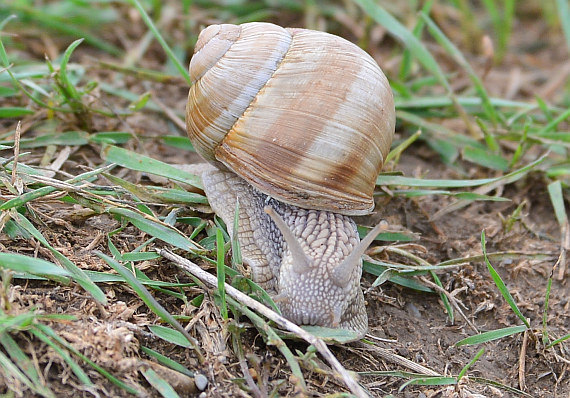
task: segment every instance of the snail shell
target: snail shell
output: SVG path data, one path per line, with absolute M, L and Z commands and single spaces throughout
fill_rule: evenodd
M 395 127 L 394 102 L 388 81 L 375 61 L 359 47 L 341 38 L 327 33 L 302 29 L 287 29 L 268 23 L 247 23 L 242 25 L 212 25 L 201 32 L 190 65 L 190 74 L 194 84 L 190 90 L 187 111 L 188 134 L 198 152 L 208 161 L 219 167 L 223 165 L 266 194 L 284 202 L 305 208 L 331 211 L 348 215 L 368 214 L 375 206 L 372 197 L 376 178 L 389 151 Z

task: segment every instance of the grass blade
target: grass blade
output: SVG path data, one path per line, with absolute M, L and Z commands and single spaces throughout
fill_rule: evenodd
M 54 393 L 49 388 L 45 386 L 45 381 L 36 368 L 34 363 L 20 348 L 14 339 L 7 333 L 0 333 L 0 342 L 6 351 L 6 352 L 15 363 L 15 364 L 27 377 L 35 387 L 36 392 L 45 397 L 55 398 Z
M 376 2 L 372 0 L 352 0 L 357 4 L 372 18 L 378 23 L 384 27 L 406 47 L 420 62 L 428 71 L 435 75 L 442 85 L 450 92 L 450 87 L 444 74 L 435 59 L 418 38 L 403 25 Z
M 180 74 L 185 79 L 189 87 L 192 83 L 189 74 L 189 73 L 185 67 L 181 63 L 166 42 L 138 0 L 130 0 L 130 2 L 137 10 L 145 23 L 156 39 L 162 47 L 165 52 L 170 60 L 174 65 Z
M 478 138 L 478 134 L 473 128 L 467 114 L 457 99 L 445 75 L 433 56 L 414 34 L 410 31 L 376 2 L 373 0 L 352 0 L 357 4 L 373 19 L 388 30 L 388 32 L 402 42 L 406 48 L 410 50 L 424 67 L 436 77 L 439 82 L 444 88 L 455 109 L 464 121 L 471 135 Z
M 546 348 L 550 348 L 562 342 L 570 339 L 570 334 L 568 334 L 564 336 L 551 342 L 551 343 L 546 346 Z
M 85 362 L 99 373 L 106 378 L 111 382 L 117 386 L 123 389 L 129 393 L 135 395 L 140 395 L 140 392 L 132 387 L 124 383 L 100 366 L 98 365 L 76 349 L 70 344 L 62 338 L 55 333 L 52 329 L 45 325 L 41 324 L 37 324 L 35 327 L 46 335 L 51 338 L 71 352 Z
M 562 186 L 560 181 L 556 181 L 548 184 L 548 191 L 550 198 L 551 202 L 553 206 L 556 218 L 560 227 L 562 227 L 569 222 L 568 221 L 564 203 L 564 199 L 562 191 Z
M 409 385 L 437 386 L 448 385 L 454 385 L 458 383 L 455 377 L 443 376 L 420 376 L 422 377 L 417 377 L 410 380 L 404 383 L 400 387 L 398 391 L 402 391 Z
M 240 245 L 239 244 L 237 231 L 239 230 L 239 207 L 240 203 L 238 198 L 236 201 L 236 206 L 234 214 L 233 226 L 231 240 L 232 257 L 231 259 L 233 268 L 237 270 L 237 266 L 243 264 Z
M 451 324 L 454 324 L 454 313 L 453 308 L 448 298 L 444 293 L 440 293 L 440 297 L 443 303 L 449 318 Z M 444 289 L 443 285 L 442 285 L 441 281 L 435 272 L 431 271 L 430 270 L 430 275 L 431 275 L 434 281 L 440 288 Z
M 36 329 L 32 329 L 31 333 L 39 339 L 48 345 L 58 353 L 64 360 L 68 365 L 79 380 L 83 385 L 88 386 L 93 386 L 93 383 L 87 375 L 77 363 L 73 359 L 66 350 L 63 349 L 59 346 L 51 339 L 41 331 Z
M 142 201 L 154 203 L 201 204 L 207 204 L 208 200 L 205 196 L 195 193 L 180 189 L 151 186 L 135 184 L 110 174 L 104 173 L 106 178 L 128 191 Z
M 484 378 L 471 375 L 469 378 L 471 381 L 486 385 L 492 386 L 502 390 L 508 392 L 521 396 L 529 398 L 536 398 L 536 396 L 532 395 L 513 387 L 500 383 L 496 381 Z
M 155 359 L 163 365 L 180 373 L 190 377 L 194 377 L 195 373 L 191 371 L 179 363 L 145 346 L 140 346 L 141 350 L 146 354 Z
M 10 199 L 0 205 L 0 211 L 4 211 L 10 209 L 19 207 L 29 202 L 57 191 L 57 188 L 52 186 L 45 186 L 32 191 L 27 192 L 12 199 Z M 76 184 L 83 181 L 87 181 L 96 176 L 115 167 L 115 165 L 109 165 L 78 175 L 71 179 L 64 181 L 64 184 Z M 32 174 L 34 173 L 39 174 L 32 168 L 26 168 L 26 173 Z M 20 172 L 23 165 L 19 163 L 17 167 Z M 25 178 L 25 175 L 21 176 Z
M 117 207 L 108 209 L 109 213 L 122 216 L 136 227 L 150 235 L 188 252 L 200 251 L 201 248 L 173 227 L 163 223 L 159 222 L 159 220 L 153 219 L 149 216 L 145 216 L 130 209 Z
M 500 155 L 496 154 L 490 153 L 488 149 L 484 150 L 479 148 L 466 147 L 463 152 L 463 159 L 472 162 L 481 166 L 504 172 L 508 171 L 509 167 L 509 163 L 506 158 Z
M 513 311 L 525 325 L 527 329 L 531 327 L 528 321 L 521 312 L 515 302 L 512 296 L 506 287 L 502 279 L 493 267 L 490 262 L 487 256 L 486 249 L 485 235 L 485 231 L 483 229 L 481 236 L 481 241 L 482 249 L 486 265 L 494 281 L 502 295 L 505 300 L 509 305 Z
M 226 300 L 225 283 L 225 248 L 223 235 L 221 229 L 217 227 L 216 231 L 217 263 L 217 270 L 218 292 L 219 297 L 220 301 L 220 312 L 222 319 L 227 320 L 228 318 L 228 312 Z
M 402 81 L 406 80 L 410 71 L 411 67 L 412 52 L 407 48 L 404 51 L 402 58 L 401 66 L 398 77 Z M 425 24 L 421 18 L 416 23 L 416 24 L 413 30 L 414 37 L 420 38 Z M 433 0 L 428 0 L 430 1 L 426 1 L 422 8 L 422 12 L 423 12 L 429 15 L 433 2 Z
M 39 392 L 34 384 L 28 378 L 12 361 L 12 360 L 1 351 L 0 352 L 0 368 L 4 377 L 9 377 L 14 379 L 22 383 L 28 388 L 33 391 L 47 398 L 52 398 L 54 395 L 44 395 Z
M 79 17 L 79 24 L 73 23 L 77 16 L 69 18 L 65 15 L 69 9 L 57 10 L 63 13 L 58 15 L 53 12 L 49 12 L 43 7 L 33 3 L 27 2 L 15 2 L 11 1 L 10 5 L 20 16 L 23 21 L 25 21 L 32 26 L 40 25 L 47 30 L 52 30 L 60 34 L 66 35 L 73 38 L 82 37 L 90 45 L 105 51 L 111 55 L 118 56 L 122 53 L 121 49 L 91 34 L 84 28 L 85 20 Z M 85 2 L 85 7 L 89 7 L 87 12 L 93 13 L 92 6 Z M 106 22 L 99 20 L 99 23 Z M 76 5 L 80 3 L 73 3 Z
M 477 335 L 471 336 L 461 340 L 454 345 L 458 347 L 465 345 L 472 345 L 479 344 L 495 340 L 515 334 L 522 332 L 528 329 L 526 325 L 519 325 L 517 326 L 509 327 L 490 331 L 482 333 Z
M 429 31 L 436 40 L 446 51 L 468 74 L 473 83 L 475 89 L 481 98 L 483 107 L 487 116 L 495 126 L 500 117 L 491 104 L 486 90 L 482 82 L 466 59 L 456 46 L 452 43 L 432 20 L 425 13 L 420 12 L 421 17 L 427 25 Z
M 101 258 L 118 273 L 127 280 L 127 282 L 139 296 L 148 307 L 158 316 L 163 320 L 175 328 L 178 332 L 182 334 L 199 356 L 201 356 L 200 350 L 197 341 L 189 335 L 182 325 L 160 304 L 156 300 L 150 293 L 134 276 L 131 272 L 112 258 L 98 251 L 97 255 Z
M 149 368 L 141 372 L 145 378 L 163 397 L 168 398 L 179 398 L 179 396 L 171 385 L 157 374 L 156 372 Z
M 570 8 L 569 4 L 567 0 L 556 0 L 556 4 L 557 6 L 561 24 L 569 51 L 570 51 Z
M 68 279 L 63 277 L 69 277 L 73 276 L 70 272 L 48 261 L 37 258 L 30 257 L 25 255 L 13 253 L 0 253 L 0 267 L 10 269 L 17 272 L 25 272 L 34 275 L 40 276 L 65 282 Z
M 492 178 L 465 180 L 444 180 L 426 179 L 389 175 L 381 175 L 377 177 L 376 184 L 380 186 L 385 185 L 397 185 L 419 187 L 455 188 L 466 187 L 472 187 L 505 181 L 505 183 L 511 183 L 519 179 L 547 159 L 547 154 L 541 156 L 536 160 L 521 168 L 503 176 L 496 178 Z
M 32 235 L 37 240 L 48 249 L 67 271 L 73 275 L 73 279 L 85 290 L 92 295 L 93 298 L 102 303 L 106 303 L 107 299 L 105 293 L 92 281 L 89 278 L 82 269 L 78 267 L 70 260 L 53 247 L 26 217 L 16 211 L 12 211 L 11 214 L 13 220 L 20 226 Z
M 547 323 L 551 289 L 555 269 L 559 267 L 558 279 L 562 281 L 566 266 L 566 257 L 568 244 L 570 244 L 570 236 L 569 225 L 565 207 L 564 197 L 562 191 L 562 185 L 560 180 L 548 184 L 548 190 L 551 202 L 554 209 L 556 218 L 559 224 L 561 237 L 560 246 L 560 253 L 557 260 L 552 269 L 548 278 L 544 303 L 543 317 L 542 321 L 543 325 L 543 334 L 542 338 L 545 345 L 548 341 L 548 334 Z
M 62 146 L 69 145 L 86 145 L 89 141 L 89 133 L 82 131 L 69 131 L 61 133 L 57 132 L 52 134 L 42 134 L 32 138 L 24 138 L 20 140 L 20 148 L 28 148 L 45 147 L 51 145 L 58 145 Z M 12 141 L 4 141 L 1 143 L 8 144 L 14 142 Z
M 179 330 L 175 330 L 171 328 L 159 325 L 149 325 L 148 327 L 151 332 L 163 340 L 176 345 L 186 348 L 190 347 L 192 345 L 184 335 Z
M 189 173 L 171 165 L 149 157 L 121 148 L 114 146 L 108 145 L 103 147 L 101 157 L 107 161 L 130 169 L 149 173 L 169 178 L 175 181 L 192 185 L 197 188 L 203 189 L 202 183 L 197 175 Z
M 30 109 L 19 107 L 4 107 L 0 108 L 0 118 L 19 118 L 26 115 L 34 114 L 35 112 L 36 111 Z
M 241 303 L 228 296 L 227 299 L 232 306 L 238 308 L 240 312 L 249 318 L 254 324 L 263 336 L 266 336 L 267 344 L 276 346 L 286 359 L 293 375 L 297 377 L 299 384 L 303 391 L 306 391 L 306 384 L 299 364 L 296 357 L 293 354 L 288 347 L 278 335 L 273 328 L 269 327 L 266 321 L 256 313 Z
M 421 134 L 421 130 L 419 130 L 404 141 L 396 147 L 390 151 L 385 160 L 383 164 L 387 164 L 393 159 L 396 164 L 398 163 L 401 155 L 404 151 L 406 149 L 419 138 Z
M 10 68 L 10 63 L 4 46 L 2 40 L 0 40 L 0 59 L 2 62 L 2 66 L 6 68 Z M 17 18 L 17 16 L 15 15 L 10 15 L 3 19 L 0 23 L 0 32 L 2 32 L 6 24 L 13 19 Z
M 79 39 L 71 43 L 65 51 L 60 64 L 60 69 L 58 75 L 60 81 L 61 87 L 67 95 L 69 99 L 70 97 L 75 103 L 70 104 L 74 107 L 81 104 L 81 97 L 77 91 L 74 84 L 71 81 L 67 72 L 67 67 L 70 58 L 73 52 L 83 41 L 83 39 Z
M 472 360 L 462 369 L 457 377 L 457 381 L 459 382 L 465 375 L 470 367 L 482 356 L 486 349 L 482 348 L 481 348 Z

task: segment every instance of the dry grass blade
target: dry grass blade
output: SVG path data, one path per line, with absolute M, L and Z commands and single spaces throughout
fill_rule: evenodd
M 396 354 L 387 349 L 382 348 L 375 345 L 368 344 L 363 342 L 359 342 L 358 345 L 364 349 L 369 350 L 375 353 L 384 359 L 398 365 L 402 366 L 420 374 L 431 376 L 441 376 L 439 373 Z
M 297 384 L 299 390 L 306 394 L 306 383 L 298 361 L 289 348 L 277 333 L 271 326 L 267 325 L 264 319 L 256 313 L 248 308 L 246 305 L 230 297 L 226 297 L 227 301 L 250 319 L 259 330 L 263 330 L 263 332 L 267 337 L 267 344 L 276 346 L 283 355 L 287 361 L 291 370 L 293 376 L 292 380 Z M 247 379 L 249 374 L 244 374 Z M 266 396 L 266 394 L 260 396 Z
M 16 183 L 18 159 L 20 152 L 20 147 L 21 125 L 21 121 L 18 121 L 18 123 L 15 131 L 14 146 L 14 158 L 12 166 L 11 183 L 14 187 Z
M 519 387 L 522 391 L 526 389 L 525 375 L 526 369 L 526 357 L 528 341 L 528 330 L 525 330 L 523 334 L 523 339 L 520 352 L 519 359 L 519 366 L 518 373 Z
M 421 279 L 423 283 L 429 286 L 445 296 L 453 306 L 453 307 L 462 317 L 465 321 L 473 330 L 476 334 L 479 330 L 471 321 L 465 314 L 461 308 L 457 299 L 450 293 L 437 284 L 426 279 L 422 277 Z
M 481 194 L 485 194 L 505 185 L 512 183 L 520 179 L 536 168 L 547 159 L 547 154 L 544 154 L 536 160 L 525 166 L 517 170 L 498 178 L 492 182 L 484 185 L 476 189 L 474 193 Z M 444 215 L 462 208 L 470 204 L 470 201 L 462 200 L 458 200 L 450 205 L 441 209 L 432 216 L 431 220 L 433 221 L 439 219 Z
M 3 368 L 6 377 L 15 379 L 20 381 L 27 385 L 39 395 L 48 398 L 55 398 L 55 394 L 47 387 L 44 377 L 36 368 L 34 363 L 23 351 L 9 333 L 3 332 L 0 335 L 0 344 L 4 349 L 8 355 L 4 357 L 4 354 L 0 355 L 0 368 Z
M 548 191 L 560 229 L 561 240 L 560 245 L 560 255 L 555 267 L 559 267 L 557 279 L 562 280 L 565 274 L 567 265 L 566 256 L 567 251 L 570 250 L 570 233 L 569 224 L 566 212 L 562 190 L 562 185 L 560 181 L 556 181 L 548 185 Z
M 275 322 L 280 326 L 293 333 L 310 344 L 312 344 L 342 378 L 347 387 L 355 396 L 364 398 L 369 396 L 350 373 L 341 365 L 337 358 L 333 355 L 324 342 L 278 314 L 236 289 L 227 283 L 225 287 L 227 295 L 255 310 L 269 319 Z M 174 262 L 176 265 L 190 273 L 213 288 L 217 287 L 218 282 L 216 277 L 208 273 L 192 262 L 169 251 L 161 248 L 158 253 L 162 256 Z

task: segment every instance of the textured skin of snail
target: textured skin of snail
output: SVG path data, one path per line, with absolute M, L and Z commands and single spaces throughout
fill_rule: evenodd
M 347 329 L 357 332 L 359 339 L 367 332 L 368 322 L 360 281 L 362 270 L 362 261 L 351 270 L 347 283 L 343 286 L 336 285 L 330 276 L 334 270 L 352 251 L 360 241 L 355 223 L 350 217 L 329 211 L 309 210 L 286 204 L 263 194 L 232 172 L 209 166 L 202 174 L 202 180 L 211 206 L 227 225 L 228 231 L 232 235 L 236 202 L 239 197 L 239 228 L 237 234 L 244 263 L 250 267 L 253 280 L 275 297 L 278 305 L 284 316 L 295 323 Z M 270 206 L 281 216 L 307 255 L 313 262 L 309 271 L 298 270 L 288 247 L 279 229 L 264 210 L 264 206 Z

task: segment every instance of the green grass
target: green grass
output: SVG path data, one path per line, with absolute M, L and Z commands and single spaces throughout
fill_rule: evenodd
M 382 2 L 355 0 L 342 6 L 322 1 L 287 1 L 276 5 L 265 1 L 217 3 L 183 1 L 179 20 L 169 15 L 173 8 L 169 2 L 127 0 L 120 5 L 130 9 L 144 39 L 127 38 L 137 48 L 127 48 L 104 28 L 123 23 L 124 11 L 112 2 L 55 1 L 38 5 L 34 2 L 9 0 L 0 4 L 0 123 L 0 230 L 15 242 L 33 242 L 42 255 L 0 253 L 3 297 L 7 297 L 14 280 L 45 283 L 52 287 L 79 285 L 81 292 L 103 305 L 107 304 L 106 287 L 116 283 L 134 293 L 160 324 L 148 326 L 151 334 L 168 345 L 190 347 L 200 363 L 204 359 L 198 343 L 181 324 L 185 321 L 160 301 L 174 300 L 187 306 L 200 306 L 205 296 L 195 283 L 155 281 L 138 267 L 159 261 L 153 248 L 163 244 L 216 267 L 218 278 L 216 302 L 236 356 L 244 364 L 256 362 L 245 353 L 243 337 L 247 329 L 237 320 L 244 315 L 267 343 L 276 346 L 293 375 L 293 388 L 309 392 L 307 378 L 311 370 L 335 377 L 316 363 L 311 349 L 293 351 L 280 331 L 256 313 L 225 295 L 224 282 L 229 282 L 277 309 L 267 292 L 235 271 L 242 262 L 236 238 L 227 236 L 224 226 L 195 210 L 207 204 L 207 198 L 195 191 L 203 188 L 198 177 L 158 159 L 159 154 L 147 153 L 148 143 L 159 142 L 175 150 L 192 151 L 192 146 L 179 127 L 184 112 L 165 109 L 153 94 L 157 84 L 183 86 L 191 83 L 184 60 L 196 41 L 200 22 L 192 13 L 196 6 L 207 16 L 237 23 L 289 14 L 313 28 L 324 22 L 332 31 L 350 33 L 334 18 L 339 12 L 366 25 L 360 44 L 371 43 L 370 28 L 379 23 L 392 40 L 393 52 L 403 54 L 397 72 L 388 76 L 394 89 L 400 140 L 394 143 L 384 172 L 377 177 L 378 196 L 400 197 L 404 200 L 437 195 L 448 204 L 430 217 L 432 221 L 476 203 L 509 201 L 502 190 L 520 187 L 530 177 L 543 181 L 561 232 L 560 254 L 545 282 L 541 324 L 528 321 L 492 262 L 508 259 L 544 259 L 545 253 L 487 252 L 484 232 L 481 237 L 482 254 L 432 263 L 418 250 L 422 237 L 410 231 L 383 231 L 377 239 L 391 244 L 382 252 L 400 261 L 365 259 L 364 271 L 376 277 L 372 288 L 389 282 L 427 294 L 438 293 L 450 322 L 457 321 L 456 310 L 440 277 L 469 263 L 484 263 L 498 293 L 522 324 L 479 333 L 457 342 L 457 346 L 483 344 L 527 331 L 540 337 L 541 349 L 554 350 L 570 340 L 570 333 L 553 335 L 548 320 L 553 281 L 560 276 L 570 233 L 565 209 L 570 173 L 570 90 L 567 82 L 559 104 L 537 98 L 533 102 L 494 97 L 465 49 L 465 41 L 490 33 L 496 44 L 494 58 L 497 65 L 508 55 L 515 31 L 512 24 L 523 12 L 517 2 L 484 0 L 479 11 L 465 1 L 447 1 L 465 23 L 464 38 L 452 37 L 431 13 L 437 2 L 428 1 L 404 18 Z M 92 389 L 94 373 L 134 395 L 138 390 L 92 361 L 57 333 L 50 323 L 69 319 L 62 315 L 27 312 L 15 315 L 4 299 L 0 314 L 0 368 L 35 394 L 54 397 L 34 359 L 19 343 L 33 337 L 50 346 L 71 370 L 78 384 Z M 110 216 L 121 225 L 105 235 L 108 253 L 97 254 L 110 271 L 86 271 L 47 235 L 38 207 L 54 203 Z M 444 179 L 404 176 L 397 172 L 403 153 L 424 144 L 439 156 L 438 160 L 464 178 Z M 481 349 L 457 376 L 433 376 L 393 372 L 384 376 L 404 378 L 401 390 L 411 385 L 456 385 L 466 376 L 477 383 L 492 384 L 488 379 L 471 377 L 470 369 L 483 354 Z M 64 148 L 84 149 L 96 164 L 72 174 L 48 168 Z M 57 40 L 55 59 L 27 56 L 27 34 Z M 559 20 L 547 20 L 551 29 L 562 34 L 570 51 L 570 12 L 566 1 L 555 0 Z M 128 123 L 130 117 L 149 117 L 169 120 L 167 132 L 138 131 Z M 192 378 L 196 375 L 179 362 L 145 346 L 141 349 L 157 361 Z M 169 383 L 148 369 L 142 375 L 161 396 L 177 396 Z M 129 229 L 144 237 L 133 250 L 114 245 L 113 240 Z M 170 182 L 141 184 L 132 181 L 133 174 L 166 178 Z M 503 224 L 510 231 L 523 211 L 522 203 Z M 475 166 L 492 177 L 472 179 L 465 164 Z M 163 56 L 160 68 L 149 69 L 148 54 Z M 13 139 L 18 119 L 27 127 L 19 143 Z M 469 80 L 460 90 L 454 84 L 460 72 Z M 142 84 L 144 91 L 122 83 L 130 78 Z M 225 266 L 226 254 L 231 246 L 231 267 Z M 450 127 L 449 120 L 460 121 L 465 128 Z M 192 209 L 190 215 L 179 212 L 182 206 Z M 263 392 L 263 383 L 250 380 Z M 261 374 L 265 371 L 260 361 L 256 366 Z M 255 388 L 242 379 L 244 389 Z M 476 21 L 483 14 L 486 26 Z M 169 29 L 174 20 L 179 31 Z M 95 71 L 115 76 L 107 79 Z M 42 133 L 29 135 L 30 128 Z

